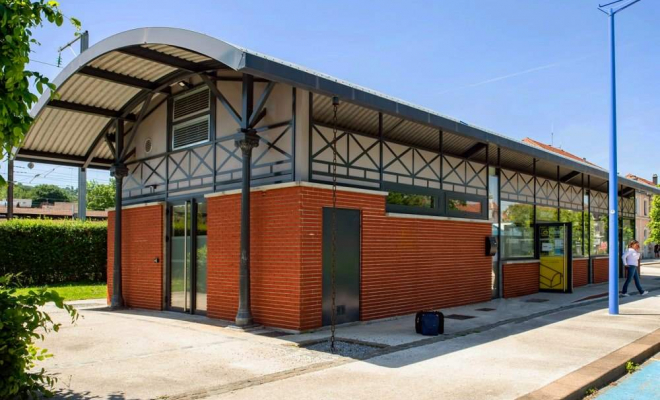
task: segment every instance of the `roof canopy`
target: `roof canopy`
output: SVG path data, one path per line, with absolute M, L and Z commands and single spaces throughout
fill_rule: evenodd
M 596 166 L 560 155 L 441 115 L 432 111 L 332 77 L 235 46 L 217 39 L 191 31 L 169 28 L 142 28 L 121 33 L 101 41 L 76 57 L 54 80 L 60 97 L 51 100 L 49 93 L 43 95 L 32 112 L 36 120 L 17 155 L 17 160 L 56 163 L 75 166 L 108 168 L 114 160 L 111 148 L 103 143 L 115 128 L 115 119 L 125 120 L 127 133 L 138 116 L 146 99 L 151 96 L 150 107 L 155 108 L 167 99 L 171 85 L 194 75 L 204 74 L 210 77 L 217 77 L 218 70 L 251 74 L 260 78 L 288 84 L 314 93 L 314 120 L 322 123 L 331 121 L 331 96 L 338 95 L 343 103 L 338 122 L 342 129 L 377 135 L 380 112 L 383 116 L 383 133 L 389 139 L 431 150 L 439 150 L 442 131 L 442 147 L 446 152 L 496 164 L 499 147 L 501 167 L 531 172 L 535 159 L 537 175 L 555 179 L 558 175 L 566 181 L 574 179 L 581 173 L 589 174 L 592 188 L 605 191 L 608 177 L 607 171 Z M 660 190 L 637 181 L 620 177 L 620 185 L 660 194 Z

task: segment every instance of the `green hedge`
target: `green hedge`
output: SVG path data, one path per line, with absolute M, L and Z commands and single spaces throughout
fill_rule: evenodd
M 21 273 L 21 284 L 26 285 L 38 285 L 80 281 L 106 281 L 107 245 L 107 222 L 83 222 L 72 220 L 16 219 L 0 223 L 0 276 L 9 273 Z

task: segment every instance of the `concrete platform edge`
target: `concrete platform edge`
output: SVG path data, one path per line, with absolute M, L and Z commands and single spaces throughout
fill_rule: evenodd
M 631 360 L 640 365 L 660 351 L 660 329 L 651 333 L 569 374 L 535 391 L 518 398 L 518 400 L 537 400 L 560 399 L 575 400 L 584 398 L 588 389 L 593 388 L 600 389 L 620 378 L 626 374 L 626 363 Z

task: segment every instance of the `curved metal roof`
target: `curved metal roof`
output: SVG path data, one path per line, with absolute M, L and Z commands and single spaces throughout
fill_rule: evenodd
M 444 146 L 459 153 L 479 143 L 502 148 L 502 164 L 529 165 L 524 159 L 538 159 L 537 170 L 547 164 L 548 175 L 559 165 L 563 170 L 588 173 L 599 186 L 608 179 L 607 171 L 521 142 L 517 140 L 444 116 L 433 111 L 327 75 L 236 46 L 209 36 L 186 30 L 171 28 L 141 28 L 117 34 L 101 41 L 80 54 L 65 67 L 54 81 L 59 97 L 51 100 L 49 92 L 43 95 L 32 111 L 35 121 L 17 155 L 16 159 L 105 168 L 113 162 L 110 148 L 102 144 L 105 134 L 114 131 L 113 121 L 116 117 L 128 121 L 126 130 L 139 113 L 146 98 L 152 96 L 153 108 L 166 98 L 170 86 L 187 77 L 202 73 L 214 73 L 218 70 L 230 70 L 288 84 L 315 93 L 315 120 L 324 121 L 328 110 L 328 96 L 338 95 L 346 105 L 346 111 L 339 122 L 342 127 L 355 129 L 367 133 L 377 132 L 379 112 L 383 113 L 383 126 L 388 138 L 427 148 L 437 148 L 439 130 L 446 133 Z M 636 181 L 620 177 L 619 184 L 660 194 L 660 190 Z M 474 155 L 485 160 L 486 150 Z

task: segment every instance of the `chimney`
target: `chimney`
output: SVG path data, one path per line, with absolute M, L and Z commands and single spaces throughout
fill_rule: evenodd
M 654 185 L 658 185 L 658 176 L 657 174 L 653 174 L 652 180 Z

